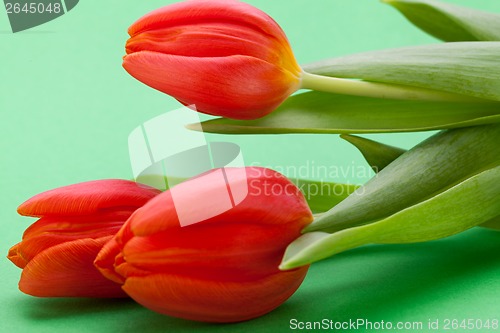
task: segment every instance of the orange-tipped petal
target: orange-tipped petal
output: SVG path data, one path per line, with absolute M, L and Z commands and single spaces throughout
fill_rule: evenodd
M 30 295 L 42 297 L 127 297 L 121 289 L 119 285 L 105 278 L 93 265 L 94 258 L 105 243 L 111 239 L 111 236 L 95 239 L 81 239 L 74 241 L 60 244 L 47 249 L 36 256 L 26 265 L 23 271 L 19 285 L 20 290 Z
M 186 105 L 194 104 L 197 110 L 210 114 L 240 119 L 252 119 L 263 116 L 271 112 L 299 87 L 299 78 L 283 68 L 253 57 L 243 56 L 214 57 L 196 58 L 183 56 L 171 55 L 148 51 L 142 51 L 130 54 L 124 57 L 123 67 L 135 78 L 151 87 L 173 96 Z
M 202 0 L 179 3 L 164 7 L 147 14 L 135 22 L 129 29 L 130 38 L 127 42 L 123 66 L 133 76 L 140 81 L 175 98 L 185 105 L 194 105 L 197 111 L 214 115 L 219 115 L 235 119 L 254 119 L 262 117 L 271 112 L 299 87 L 302 70 L 295 59 L 289 43 L 284 32 L 270 16 L 256 8 L 242 2 L 227 0 Z
M 249 282 L 237 282 L 200 280 L 188 276 L 168 274 L 160 274 L 141 277 L 130 277 L 122 287 L 131 297 L 139 303 L 157 312 L 186 319 L 209 322 L 234 322 L 252 319 L 272 311 L 290 297 L 300 285 L 307 272 L 308 266 L 291 271 L 277 273 L 258 280 L 253 280 Z
M 108 180 L 100 180 L 81 183 L 62 187 L 44 192 L 36 195 L 19 206 L 18 213 L 22 215 L 39 217 L 44 216 L 87 215 L 98 213 L 103 213 L 111 211 L 127 211 L 131 212 L 144 204 L 159 193 L 160 191 L 149 186 L 125 180 L 112 179 Z

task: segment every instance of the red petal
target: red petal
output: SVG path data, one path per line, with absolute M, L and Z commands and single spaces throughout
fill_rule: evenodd
M 135 22 L 129 29 L 130 36 L 133 36 L 144 31 L 147 31 L 182 25 L 187 25 L 203 23 L 232 23 L 237 24 L 281 40 L 287 41 L 286 35 L 276 22 L 268 15 L 262 11 L 250 5 L 238 1 L 216 0 L 199 0 L 197 1 L 187 1 L 170 5 L 160 8 L 145 15 Z
M 253 119 L 261 117 L 271 112 L 298 88 L 298 78 L 282 68 L 256 58 L 244 56 L 235 56 L 216 58 L 198 58 L 170 55 L 147 51 L 128 54 L 124 59 L 123 66 L 130 74 L 140 81 L 152 87 L 176 98 L 186 105 L 194 104 L 197 111 L 237 119 Z
M 121 246 L 117 242 L 115 237 L 114 237 L 108 241 L 99 252 L 96 257 L 94 261 L 94 265 L 100 272 L 104 276 L 115 283 L 122 284 L 125 282 L 125 279 L 119 274 L 115 272 L 115 260 L 117 256 L 121 254 Z
M 46 249 L 62 243 L 87 238 L 95 239 L 115 235 L 131 213 L 115 213 L 102 216 L 72 217 L 43 217 L 29 227 L 25 232 L 23 236 L 23 241 L 17 245 L 16 249 L 18 257 L 22 258 L 25 262 L 23 267 L 37 255 Z
M 151 187 L 126 180 L 111 179 L 109 180 L 103 180 L 91 181 L 62 187 L 44 192 L 37 195 L 22 204 L 18 209 L 19 214 L 27 216 L 43 216 L 86 215 L 115 210 L 132 211 L 146 203 L 150 199 L 160 193 L 160 191 Z
M 82 239 L 57 245 L 42 252 L 27 264 L 23 271 L 19 285 L 20 290 L 30 295 L 42 297 L 126 297 L 120 286 L 102 276 L 99 272 L 93 265 L 94 258 L 102 247 L 112 236 L 96 239 Z
M 197 216 L 208 207 L 216 205 L 214 199 L 221 192 L 244 187 L 249 191 L 236 206 L 218 215 L 184 227 L 180 225 L 172 197 L 171 191 L 164 192 L 136 211 L 117 234 L 113 242 L 107 244 L 97 258 L 96 265 L 107 276 L 117 282 L 122 281 L 123 277 L 140 276 L 165 272 L 214 279 L 220 281 L 249 281 L 279 272 L 277 268 L 287 245 L 300 235 L 301 229 L 312 221 L 312 215 L 304 198 L 295 185 L 277 172 L 263 168 L 247 167 L 249 168 L 225 168 L 227 183 L 214 176 L 222 170 L 217 169 L 178 185 L 174 188 L 176 192 L 176 201 L 180 198 L 188 203 L 189 213 Z
M 78 216 L 56 216 L 42 217 L 26 229 L 23 235 L 23 239 L 29 238 L 44 234 L 59 234 L 81 236 L 80 238 L 100 238 L 98 237 L 91 237 L 94 232 L 99 233 L 108 229 L 112 229 L 109 234 L 117 232 L 113 230 L 119 229 L 132 213 L 130 212 L 118 211 L 120 212 L 111 212 L 102 214 Z
M 303 267 L 293 271 L 280 272 L 266 278 L 249 282 L 225 282 L 194 279 L 186 276 L 157 274 L 145 277 L 138 277 L 128 278 L 123 288 L 131 297 L 139 303 L 155 311 L 172 316 L 193 320 L 211 322 L 234 322 L 248 320 L 270 312 L 289 298 L 300 285 L 307 272 L 308 267 Z
M 286 226 L 264 226 L 241 220 L 235 223 L 205 225 L 201 224 L 173 231 L 158 233 L 148 237 L 135 237 L 128 241 L 122 251 L 126 261 L 117 272 L 126 277 L 146 274 L 143 272 L 156 273 L 165 273 L 187 275 L 191 277 L 207 278 L 219 281 L 248 281 L 253 280 L 277 273 L 285 248 L 291 241 L 289 234 L 283 230 Z
M 203 224 L 226 223 L 247 223 L 252 224 L 285 226 L 282 234 L 288 238 L 293 237 L 290 241 L 299 235 L 301 229 L 312 221 L 312 214 L 303 196 L 297 187 L 281 174 L 269 169 L 258 167 L 246 167 L 243 174 L 241 168 L 224 168 L 228 182 L 219 182 L 215 175 L 219 168 L 198 177 L 187 181 L 176 186 L 176 197 L 191 202 L 192 214 L 198 214 L 202 207 L 213 205 L 210 199 L 227 190 L 227 185 L 236 188 L 246 187 L 248 192 L 242 201 L 234 207 L 212 218 L 202 220 L 197 225 Z M 159 232 L 176 230 L 180 228 L 179 222 L 170 191 L 166 191 L 158 196 L 136 211 L 126 224 L 135 236 L 149 236 Z
M 24 268 L 28 262 L 21 256 L 19 251 L 19 247 L 22 243 L 18 243 L 10 248 L 9 251 L 7 258 L 14 264 L 18 267 L 20 268 Z
M 232 23 L 207 23 L 202 25 L 182 26 L 170 27 L 156 30 L 146 31 L 136 35 L 128 40 L 126 46 L 127 53 L 146 51 L 152 51 L 167 54 L 194 57 L 221 57 L 235 55 L 245 55 L 261 59 L 274 64 L 280 64 L 284 49 L 275 40 L 264 34 L 258 33 L 254 30 L 246 29 Z
M 125 259 L 118 264 L 114 261 L 116 272 L 122 276 L 127 277 L 152 273 L 174 273 L 219 280 L 246 281 L 276 273 L 285 249 L 289 243 L 299 236 L 302 228 L 312 221 L 312 216 L 305 200 L 295 185 L 278 173 L 269 169 L 248 167 L 244 169 L 238 168 L 226 168 L 225 172 L 231 188 L 241 188 L 242 183 L 249 191 L 240 203 L 216 216 L 202 220 L 198 223 L 181 227 L 170 191 L 161 194 L 136 211 L 116 237 L 122 247 L 113 252 L 116 257 L 121 250 Z M 227 192 L 227 182 L 218 182 L 215 176 L 221 170 L 217 169 L 176 186 L 176 199 L 183 198 L 189 205 L 192 214 L 198 215 L 217 204 L 213 199 L 221 192 Z

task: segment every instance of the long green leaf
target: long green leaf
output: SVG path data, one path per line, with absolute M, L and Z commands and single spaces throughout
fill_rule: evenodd
M 492 219 L 500 214 L 500 165 L 475 175 L 439 194 L 427 200 L 403 210 L 375 223 L 344 230 L 331 234 L 319 232 L 303 235 L 289 245 L 279 269 L 290 269 L 311 263 L 346 250 L 366 244 L 377 243 L 381 244 L 422 242 L 446 237 L 463 231 Z
M 324 60 L 304 66 L 304 70 L 311 73 L 329 76 L 360 79 L 371 81 L 420 87 L 493 100 L 500 101 L 500 42 L 458 42 L 392 49 L 362 53 L 344 57 Z
M 332 232 L 359 225 L 369 223 L 388 216 L 428 198 L 444 190 L 448 187 L 488 167 L 500 164 L 500 125 L 490 125 L 444 131 L 437 134 L 419 144 L 399 157 L 351 195 L 305 228 L 305 232 L 318 231 Z
M 265 117 L 256 120 L 246 121 L 241 121 L 222 118 L 206 121 L 200 124 L 187 125 L 190 129 L 213 133 L 232 134 L 263 134 L 306 133 L 378 133 L 421 131 L 463 127 L 500 122 L 500 103 L 458 103 L 391 100 L 341 95 L 319 92 L 306 92 L 288 98 L 277 110 Z
M 382 1 L 392 6 L 398 10 L 410 21 L 418 27 L 429 34 L 437 38 L 447 42 L 468 41 L 500 41 L 500 15 L 468 8 L 431 0 L 384 0 Z
M 363 155 L 368 163 L 376 173 L 378 173 L 404 153 L 407 151 L 397 147 L 386 145 L 376 141 L 352 135 L 341 135 L 342 138 L 354 145 Z M 478 226 L 500 231 L 500 216 L 495 218 Z M 326 195 L 323 199 L 327 203 L 329 199 Z M 332 208 L 340 202 L 335 201 L 335 205 L 332 206 Z M 319 197 L 314 199 L 319 201 Z

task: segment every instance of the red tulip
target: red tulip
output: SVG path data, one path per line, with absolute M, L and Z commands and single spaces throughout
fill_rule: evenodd
M 223 178 L 220 168 L 181 184 L 161 194 L 136 211 L 117 234 L 100 252 L 95 263 L 102 273 L 114 281 L 123 283 L 123 289 L 134 299 L 141 304 L 160 313 L 187 319 L 210 322 L 232 322 L 252 319 L 273 310 L 291 296 L 301 283 L 307 272 L 308 266 L 289 271 L 280 271 L 278 267 L 287 245 L 299 236 L 301 229 L 312 221 L 312 215 L 302 194 L 287 178 L 267 168 L 226 168 Z M 190 214 L 200 216 L 201 212 L 212 211 L 220 204 L 223 194 L 230 192 L 236 197 L 235 191 L 249 189 L 245 197 L 221 214 L 186 225 L 181 222 L 175 208 L 183 199 L 191 203 Z
M 265 13 L 247 4 L 232 0 L 199 0 L 179 3 L 164 7 L 147 14 L 134 23 L 129 29 L 130 38 L 127 43 L 123 66 L 133 76 L 140 81 L 156 89 L 173 96 L 185 105 L 195 105 L 197 111 L 237 119 L 253 119 L 261 117 L 271 112 L 299 87 L 302 70 L 295 59 L 285 33 L 273 19 Z
M 30 295 L 44 297 L 122 297 L 126 295 L 118 285 L 103 277 L 93 265 L 96 256 L 106 242 L 113 237 L 133 211 L 161 192 L 155 189 L 129 181 L 121 180 L 99 180 L 62 187 L 36 195 L 17 208 L 20 215 L 41 217 L 25 231 L 22 241 L 11 248 L 8 257 L 14 264 L 23 269 L 19 285 L 20 290 Z

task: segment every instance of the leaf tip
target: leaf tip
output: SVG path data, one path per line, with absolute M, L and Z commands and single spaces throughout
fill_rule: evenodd
M 296 262 L 298 261 L 291 259 L 293 260 L 287 259 L 289 260 L 283 260 L 278 267 L 280 271 L 286 271 L 298 268 L 299 267 L 304 266 L 304 264 L 302 263 Z
M 201 123 L 194 123 L 185 125 L 185 126 L 186 129 L 201 132 L 203 132 L 203 128 Z

